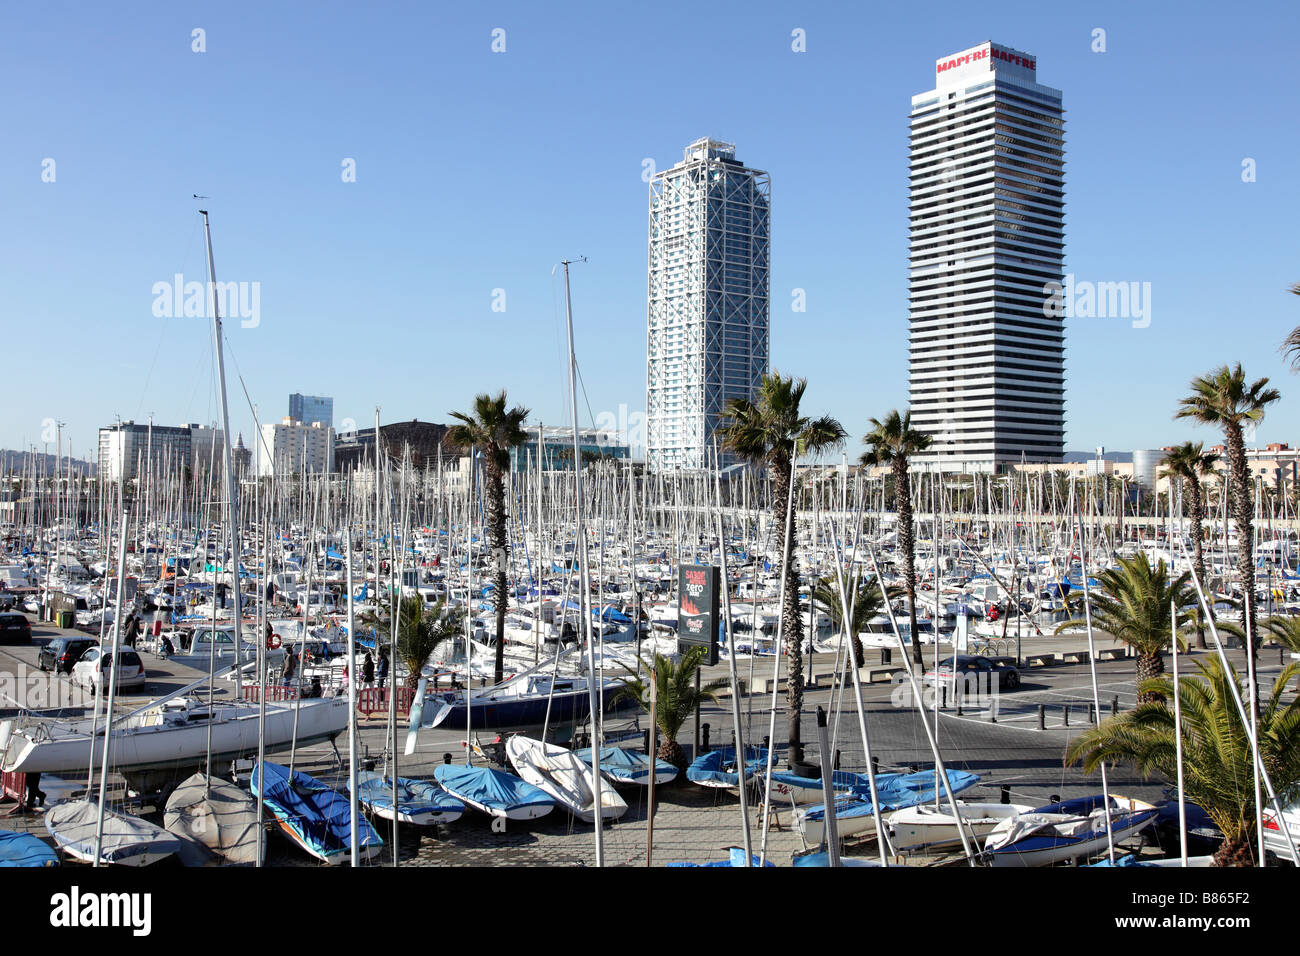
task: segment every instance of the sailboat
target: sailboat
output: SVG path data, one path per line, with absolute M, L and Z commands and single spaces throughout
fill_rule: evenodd
M 350 801 L 348 797 L 303 772 L 272 763 L 255 766 L 250 778 L 250 787 L 255 795 L 260 795 L 274 815 L 283 833 L 300 848 L 327 864 L 336 865 L 349 858 L 352 837 Z M 383 850 L 383 839 L 363 817 L 359 817 L 357 828 L 360 860 L 369 859 Z
M 372 772 L 358 772 L 357 798 L 374 816 L 387 820 L 397 819 L 400 823 L 427 826 L 453 822 L 462 816 L 466 808 L 464 802 L 449 793 L 436 782 L 402 777 L 396 779 L 396 801 L 394 801 L 394 782 L 391 776 Z
M 629 806 L 613 787 L 596 787 L 590 763 L 584 763 L 569 749 L 517 734 L 508 739 L 505 746 L 506 754 L 521 778 L 549 795 L 560 805 L 583 822 L 594 822 L 599 814 L 600 820 L 616 820 L 627 812 Z M 599 789 L 599 809 L 596 803 Z
M 202 773 L 196 773 L 181 783 L 168 798 L 164 812 L 164 825 L 170 832 L 192 838 L 231 864 L 252 864 L 258 860 L 258 843 L 265 841 L 264 831 L 258 824 L 256 804 L 245 790 L 231 782 Z

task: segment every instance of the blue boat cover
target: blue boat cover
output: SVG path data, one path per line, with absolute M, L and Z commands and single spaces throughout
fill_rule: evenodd
M 432 781 L 398 777 L 398 807 L 402 813 L 415 814 L 423 812 L 464 812 L 465 804 Z M 376 809 L 391 809 L 393 804 L 392 778 L 377 773 L 364 771 L 358 774 L 358 800 Z
M 51 867 L 59 865 L 58 858 L 54 850 L 44 842 L 31 834 L 9 831 L 0 831 L 0 867 Z
M 553 798 L 538 788 L 510 774 L 484 767 L 444 764 L 435 769 L 435 778 L 452 795 L 479 805 L 508 811 L 512 809 L 528 806 L 555 806 Z
M 734 747 L 720 747 L 698 757 L 688 766 L 687 777 L 692 782 L 708 785 L 737 786 L 738 776 L 735 768 L 736 760 Z M 767 752 L 765 748 L 747 748 L 746 775 L 766 770 Z
M 648 782 L 650 771 L 650 759 L 645 753 L 622 748 L 606 747 L 600 751 L 600 766 L 603 773 L 619 782 Z M 672 764 L 661 759 L 655 759 L 656 775 L 669 772 L 676 776 L 677 770 Z M 585 764 L 590 765 L 593 748 L 583 748 L 573 752 L 575 756 Z
M 285 824 L 305 846 L 323 856 L 350 852 L 350 798 L 300 771 L 294 771 L 291 783 L 288 768 L 268 762 L 265 766 L 265 789 L 261 796 L 277 818 Z M 358 846 L 364 848 L 383 844 L 382 839 L 365 818 L 358 816 Z M 262 786 L 263 766 L 254 766 L 250 781 L 250 788 L 255 796 Z
M 919 805 L 934 799 L 937 782 L 933 769 L 914 773 L 882 774 L 875 777 L 881 812 L 897 810 Z M 852 789 L 845 798 L 836 800 L 835 812 L 836 818 L 845 818 L 866 816 L 874 814 L 869 787 Z M 947 779 L 954 794 L 974 786 L 979 780 L 978 775 L 964 771 L 947 770 Z M 809 808 L 804 815 L 808 820 L 822 820 L 825 815 L 824 803 Z
M 729 852 L 729 859 L 722 861 L 714 861 L 702 864 L 686 862 L 672 862 L 667 864 L 668 867 L 711 867 L 745 868 L 744 849 L 739 847 L 730 847 Z M 758 854 L 752 854 L 751 859 L 751 867 L 758 867 L 760 858 Z M 763 865 L 767 867 L 775 867 L 769 858 Z

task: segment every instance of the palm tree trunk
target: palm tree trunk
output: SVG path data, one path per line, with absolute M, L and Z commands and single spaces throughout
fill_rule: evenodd
M 784 582 L 784 597 L 781 611 L 783 632 L 788 650 L 787 704 L 789 760 L 793 762 L 802 761 L 801 723 L 804 685 L 802 642 L 803 633 L 798 598 L 798 579 L 794 569 L 795 549 L 794 528 L 790 529 L 788 550 L 783 551 L 782 570 Z M 779 454 L 772 457 L 771 464 L 775 524 L 784 547 L 786 539 L 785 520 L 790 491 L 790 461 L 787 455 Z
M 501 468 L 495 459 L 494 449 L 489 448 L 485 454 L 485 472 L 488 488 L 485 504 L 489 540 L 491 548 L 491 578 L 493 586 L 496 643 L 495 650 L 494 683 L 502 683 L 504 675 L 504 629 L 507 606 L 507 582 L 506 577 L 507 555 L 503 476 Z
M 908 602 L 909 621 L 914 662 L 918 667 L 924 664 L 919 640 L 916 610 L 916 579 L 914 545 L 913 513 L 907 461 L 906 457 L 900 454 L 894 459 L 895 495 L 898 509 L 899 535 L 899 547 L 902 552 L 904 565 L 904 580 Z
M 1163 656 L 1159 650 L 1149 653 L 1141 653 L 1136 660 L 1137 680 L 1139 688 L 1144 681 L 1160 677 L 1165 671 Z M 1163 702 L 1165 699 L 1163 695 L 1154 693 L 1140 692 L 1137 700 L 1137 704 Z
M 1259 643 L 1258 626 L 1255 611 L 1253 552 L 1253 510 L 1251 498 L 1251 487 L 1241 427 L 1230 421 L 1225 426 L 1233 488 L 1233 511 L 1238 533 L 1238 570 L 1243 589 L 1243 626 L 1249 628 L 1253 640 L 1247 642 L 1246 652 L 1250 657 L 1250 670 L 1254 673 L 1256 666 L 1256 647 Z M 1257 716 L 1259 711 L 1259 694 L 1255 693 Z
M 1209 618 L 1213 622 L 1213 600 L 1209 592 L 1205 569 L 1202 536 L 1203 506 L 1202 493 L 1199 481 L 1195 476 L 1190 483 L 1192 511 L 1192 529 L 1194 540 L 1194 572 L 1206 596 L 1206 606 L 1209 610 Z M 1197 613 L 1197 628 L 1198 648 L 1207 649 L 1202 611 L 1198 604 Z

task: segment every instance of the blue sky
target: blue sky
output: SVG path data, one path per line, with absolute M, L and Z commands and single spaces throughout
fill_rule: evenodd
M 1241 361 L 1251 376 L 1269 376 L 1284 395 L 1258 432 L 1258 441 L 1300 441 L 1300 386 L 1276 348 L 1300 317 L 1299 277 L 1300 145 L 1294 48 L 1300 17 L 1291 3 L 1250 4 L 1223 16 L 1207 5 L 1089 4 L 1071 12 L 1050 4 L 942 3 L 882 10 L 858 4 L 652 4 L 254 4 L 10 5 L 0 22 L 0 76 L 7 94 L 0 168 L 0 318 L 7 358 L 0 447 L 42 445 L 43 421 L 62 420 L 78 457 L 90 452 L 98 426 L 123 418 L 210 422 L 218 417 L 210 333 L 204 319 L 154 316 L 154 283 L 206 278 L 198 194 L 209 196 L 219 279 L 260 284 L 259 325 L 227 324 L 232 427 L 251 437 L 252 417 L 238 375 L 265 421 L 285 415 L 290 391 L 333 395 L 337 420 L 433 420 L 501 386 L 549 425 L 568 422 L 562 290 L 551 269 L 562 257 L 589 256 L 573 273 L 582 421 L 644 410 L 646 207 L 643 160 L 670 166 L 690 141 L 706 134 L 736 143 L 740 160 L 771 173 L 773 200 L 772 363 L 809 379 L 808 411 L 839 416 L 857 446 L 870 418 L 907 404 L 907 121 L 911 95 L 932 88 L 934 59 L 990 39 L 1037 55 L 1039 82 L 1063 90 L 1067 116 L 1067 270 L 1085 280 L 1151 282 L 1151 326 L 1136 330 L 1127 319 L 1079 319 L 1068 325 L 1068 449 L 1148 447 L 1216 435 L 1170 419 L 1189 379 L 1225 361 Z M 807 312 L 791 311 L 793 289 L 806 290 Z M 791 51 L 793 29 L 806 31 L 806 52 Z M 1105 29 L 1106 52 L 1092 52 L 1094 29 Z M 205 53 L 192 52 L 194 28 L 204 29 Z M 504 29 L 505 53 L 491 51 L 495 28 Z M 1242 182 L 1243 160 L 1255 161 L 1255 182 Z M 355 160 L 356 182 L 343 182 L 344 160 Z M 505 291 L 505 312 L 492 311 L 496 289 Z M 54 159 L 54 182 L 42 181 L 45 159 Z

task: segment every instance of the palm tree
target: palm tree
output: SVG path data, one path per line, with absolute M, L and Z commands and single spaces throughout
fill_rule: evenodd
M 502 683 L 504 672 L 504 631 L 507 606 L 507 570 L 508 544 L 506 522 L 504 475 L 509 469 L 510 450 L 522 444 L 527 438 L 522 426 L 530 411 L 520 406 L 507 409 L 506 391 L 502 390 L 497 396 L 482 394 L 475 397 L 473 415 L 453 411 L 449 414 L 461 423 L 448 428 L 447 439 L 457 445 L 482 449 L 486 492 L 484 504 L 488 538 L 491 549 L 490 563 L 495 615 L 496 652 L 494 678 L 495 683 Z
M 643 660 L 640 674 L 629 669 L 630 678 L 612 699 L 611 704 L 626 699 L 633 699 L 648 713 L 651 708 L 651 687 L 647 679 L 652 673 L 655 687 L 655 720 L 660 737 L 656 752 L 657 757 L 673 764 L 681 772 L 687 767 L 685 752 L 677 740 L 681 728 L 703 701 L 716 701 L 719 691 L 727 686 L 729 680 L 720 678 L 703 683 L 697 692 L 695 685 L 696 675 L 705 654 L 705 647 L 692 647 L 682 654 L 676 664 L 669 658 L 655 653 L 653 667 Z
M 1185 572 L 1171 582 L 1163 559 L 1153 568 L 1145 552 L 1140 552 L 1130 558 L 1121 559 L 1118 568 L 1106 569 L 1099 577 L 1100 588 L 1090 589 L 1092 626 L 1134 649 L 1137 655 L 1137 678 L 1142 687 L 1164 672 L 1163 651 L 1169 647 L 1171 636 L 1171 604 L 1180 609 L 1191 602 L 1193 595 L 1188 585 L 1191 572 Z M 1179 629 L 1191 620 L 1191 615 L 1179 610 L 1173 625 Z M 1084 617 L 1060 623 L 1057 632 L 1084 624 Z M 1139 696 L 1139 703 L 1161 700 L 1143 690 Z M 1071 600 L 1082 600 L 1082 592 Z
M 1164 477 L 1184 481 L 1190 492 L 1192 533 L 1194 541 L 1194 566 L 1196 578 L 1207 595 L 1207 604 L 1213 621 L 1213 604 L 1209 597 L 1204 561 L 1202 534 L 1204 511 L 1201 478 L 1214 473 L 1214 466 L 1220 457 L 1216 454 L 1203 452 L 1203 443 L 1190 441 L 1176 447 L 1166 455 Z M 1199 602 L 1197 609 L 1197 627 L 1198 647 L 1203 649 L 1207 647 Z
M 1300 617 L 1288 615 L 1276 615 L 1265 619 L 1262 623 L 1263 628 L 1281 644 L 1293 653 L 1300 653 Z
M 1268 378 L 1262 378 L 1248 385 L 1239 362 L 1231 369 L 1226 365 L 1205 376 L 1193 379 L 1191 383 L 1193 394 L 1183 399 L 1175 418 L 1190 418 L 1200 423 L 1222 427 L 1226 438 L 1233 509 L 1238 539 L 1238 570 L 1243 591 L 1243 623 L 1254 632 L 1255 610 L 1251 481 L 1247 464 L 1243 431 L 1243 423 L 1256 424 L 1263 419 L 1266 406 L 1280 400 L 1280 393 L 1275 389 L 1267 388 Z M 1258 639 L 1256 634 L 1247 651 L 1253 660 Z
M 894 481 L 895 502 L 898 515 L 899 548 L 903 557 L 904 583 L 907 596 L 910 628 L 914 663 L 919 666 L 924 665 L 919 639 L 916 614 L 916 580 L 912 499 L 912 490 L 909 482 L 908 465 L 910 456 L 930 448 L 931 436 L 911 428 L 910 411 L 903 415 L 893 409 L 884 420 L 870 419 L 872 430 L 862 440 L 871 447 L 861 457 L 861 463 L 870 466 L 891 464 Z
M 788 378 L 775 371 L 762 377 L 755 402 L 742 398 L 733 398 L 726 404 L 718 434 L 725 448 L 756 466 L 767 466 L 771 480 L 774 527 L 781 529 L 784 550 L 787 502 L 791 488 L 792 465 L 799 454 L 815 454 L 839 445 L 847 434 L 839 422 L 828 416 L 812 419 L 800 415 L 800 406 L 807 384 L 805 379 Z M 790 761 L 802 761 L 803 754 L 800 728 L 804 687 L 802 649 L 803 628 L 799 610 L 798 580 L 795 568 L 794 535 L 791 531 L 788 550 L 783 551 L 782 566 L 784 589 L 782 625 L 789 652 L 788 689 L 788 736 Z
M 1292 371 L 1300 371 L 1300 327 L 1296 327 L 1286 338 L 1281 348 L 1282 353 L 1292 360 Z M 1291 287 L 1289 291 L 1294 294 L 1300 295 L 1300 282 Z
M 419 681 L 423 667 L 439 645 L 447 641 L 453 641 L 463 633 L 463 609 L 445 609 L 443 601 L 437 602 L 426 611 L 422 597 L 414 596 L 401 599 L 399 606 L 399 615 L 397 632 L 397 656 L 407 667 L 407 686 L 414 689 Z
M 1181 677 L 1178 685 L 1184 770 L 1184 798 L 1202 807 L 1226 837 L 1214 860 L 1220 866 L 1250 865 L 1254 862 L 1255 816 L 1253 788 L 1254 762 L 1249 742 L 1249 731 L 1240 718 L 1229 682 L 1242 692 L 1235 669 L 1225 670 L 1217 655 L 1197 662 L 1199 676 Z M 1104 762 L 1127 761 L 1145 775 L 1159 774 L 1171 781 L 1177 778 L 1174 710 L 1162 702 L 1174 692 L 1172 679 L 1164 676 L 1143 682 L 1140 688 L 1149 700 L 1133 710 L 1108 719 L 1077 737 L 1067 749 L 1066 763 L 1081 762 L 1088 773 Z M 1282 706 L 1281 700 L 1287 684 L 1300 673 L 1300 665 L 1292 663 L 1277 677 L 1267 706 L 1257 721 L 1261 759 L 1272 780 L 1289 782 L 1300 779 L 1300 698 Z
M 852 600 L 852 618 L 849 629 L 852 639 L 855 666 L 861 667 L 864 662 L 863 649 L 859 635 L 884 606 L 884 598 L 878 581 L 863 581 L 855 574 L 848 582 L 847 590 Z M 837 631 L 842 629 L 843 614 L 839 582 L 832 576 L 821 579 L 813 590 L 812 599 L 825 607 L 831 617 L 833 626 Z
M 400 597 L 397 603 L 397 656 L 407 667 L 407 685 L 413 688 L 418 684 L 421 670 L 439 644 L 449 640 L 454 640 L 463 634 L 464 622 L 462 609 L 447 609 L 441 600 L 427 610 L 421 596 Z M 392 633 L 393 600 L 381 598 L 377 609 L 360 615 L 359 622 L 374 627 L 384 633 Z

